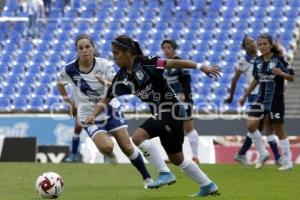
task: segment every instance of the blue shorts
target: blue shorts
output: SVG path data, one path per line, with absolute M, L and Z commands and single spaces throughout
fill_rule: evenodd
M 120 109 L 113 108 L 113 107 L 109 105 L 107 111 L 106 115 L 107 115 L 106 119 L 99 121 L 95 121 L 95 124 L 93 125 L 84 127 L 84 130 L 88 133 L 89 137 L 93 138 L 97 132 L 113 132 L 119 129 L 123 128 L 127 128 L 128 126 L 124 118 L 124 116 Z

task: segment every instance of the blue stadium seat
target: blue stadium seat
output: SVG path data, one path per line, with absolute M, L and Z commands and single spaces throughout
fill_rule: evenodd
M 1 94 L 4 96 L 8 96 L 7 97 L 15 95 L 16 91 L 15 87 L 13 86 L 16 84 L 12 84 L 8 85 L 1 90 Z
M 257 6 L 260 8 L 266 8 L 270 6 L 271 6 L 269 1 L 256 1 Z
M 80 15 L 80 17 L 85 18 L 90 18 L 94 17 L 94 8 L 92 9 L 88 9 L 84 10 L 79 13 Z
M 180 11 L 176 11 L 175 14 L 174 19 L 177 20 L 184 20 L 184 21 L 188 18 L 189 14 L 189 12 L 185 10 L 178 10 Z
M 289 4 L 291 7 L 292 8 L 298 8 L 299 10 L 300 5 L 300 1 L 298 0 L 289 0 Z
M 205 8 L 206 4 L 206 0 L 193 0 L 193 4 L 195 8 L 195 10 L 201 10 Z
M 3 111 L 9 111 L 10 110 L 10 106 L 11 106 L 9 98 L 5 97 L 0 97 L 0 110 Z
M 244 9 L 245 10 L 250 10 L 248 9 L 254 7 L 254 1 L 250 0 L 246 1 L 240 1 L 241 5 Z
M 48 17 L 49 19 L 53 19 L 53 20 L 61 18 L 62 14 L 61 13 L 61 9 L 51 9 L 51 10 Z
M 31 87 L 29 85 L 26 85 L 22 86 L 22 87 L 18 89 L 18 94 L 21 96 L 29 96 L 30 95 L 32 91 L 31 92 Z
M 114 12 L 113 12 L 111 17 L 114 19 L 121 19 L 125 17 L 125 11 L 124 13 L 123 9 L 118 9 L 120 10 L 114 10 Z
M 34 89 L 34 92 L 36 96 L 44 96 L 48 94 L 48 88 L 44 86 L 47 84 L 44 85 L 41 85 Z
M 245 9 L 240 11 L 239 10 L 237 17 L 238 15 L 239 19 L 248 19 L 249 18 L 251 14 L 250 15 L 250 10 L 249 9 Z M 247 2 L 249 1 L 245 1 L 243 2 Z
M 29 74 L 29 75 L 24 77 L 23 82 L 24 84 L 28 86 L 29 85 L 33 85 L 31 84 L 35 83 L 36 79 L 35 80 L 35 75 L 33 74 Z
M 73 19 L 77 17 L 78 14 L 76 9 L 71 9 L 69 10 L 64 13 L 64 17 L 69 19 Z
M 175 8 L 175 1 L 171 0 L 164 0 L 163 3 L 162 8 L 165 9 L 170 9 Z
M 25 71 L 25 67 L 21 64 L 17 65 L 12 66 L 11 71 L 14 75 L 23 74 Z
M 119 9 L 129 8 L 130 6 L 129 7 L 129 2 L 126 0 L 124 1 L 116 1 L 115 3 L 115 7 Z
M 201 26 L 200 22 L 195 20 L 191 20 L 188 25 L 187 28 L 192 31 L 199 30 Z
M 177 40 L 181 39 L 181 33 L 178 31 L 174 31 L 168 35 L 168 38 L 172 39 L 177 41 Z
M 48 75 L 44 75 L 46 76 L 41 76 L 39 82 L 43 85 L 47 85 L 51 83 L 52 81 L 52 77 Z
M 167 29 L 168 25 L 169 24 L 165 21 L 160 21 L 156 23 L 155 26 L 156 29 L 161 31 L 165 31 Z
M 227 0 L 223 2 L 225 3 L 224 6 L 225 6 L 229 9 L 227 10 L 232 10 L 236 8 L 239 4 L 238 0 Z
M 159 16 L 159 17 L 161 20 L 162 21 L 168 22 L 166 21 L 172 17 L 172 10 L 168 9 L 162 9 L 161 11 L 160 9 Z
M 0 64 L 0 74 L 5 74 L 9 72 L 9 67 L 6 65 L 4 65 Z
M 37 110 L 42 111 L 44 109 L 44 105 L 43 98 L 41 97 L 36 97 L 31 99 L 30 98 L 29 107 L 30 105 L 30 110 Z
M 145 1 L 132 1 L 131 7 L 132 6 L 134 8 L 138 9 L 139 11 L 139 8 L 144 8 L 145 7 L 144 2 Z
M 21 111 L 25 111 L 27 108 L 28 103 L 27 105 L 27 99 L 22 96 L 23 97 L 19 97 L 15 99 L 13 99 L 13 105 L 14 109 L 12 110 Z

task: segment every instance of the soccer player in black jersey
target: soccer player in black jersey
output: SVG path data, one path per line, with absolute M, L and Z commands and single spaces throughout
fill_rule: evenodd
M 284 119 L 284 80 L 293 81 L 294 72 L 288 63 L 280 53 L 278 46 L 274 45 L 272 37 L 267 34 L 261 34 L 258 38 L 257 42 L 258 48 L 262 55 L 255 60 L 253 72 L 254 79 L 243 96 L 240 101 L 241 105 L 243 105 L 247 97 L 256 86 L 259 85 L 259 91 L 257 100 L 257 104 L 249 114 L 250 117 L 247 122 L 248 131 L 252 134 L 256 134 L 260 119 L 264 118 L 265 123 L 271 123 L 276 134 L 280 140 L 282 152 L 283 164 L 278 170 L 288 170 L 292 168 L 290 144 L 283 127 Z
M 198 152 L 199 146 L 199 136 L 198 131 L 194 129 L 192 116 L 193 108 L 193 102 L 191 88 L 191 76 L 189 70 L 187 69 L 176 68 L 176 69 L 166 69 L 164 75 L 170 87 L 174 90 L 178 97 L 184 104 L 189 119 L 183 122 L 185 135 L 187 136 L 191 147 L 192 153 L 192 160 L 198 164 L 199 164 Z M 164 40 L 161 44 L 161 48 L 164 54 L 167 59 L 182 59 L 176 55 L 176 50 L 178 46 L 174 40 Z
M 120 68 L 113 80 L 105 98 L 100 101 L 94 113 L 87 118 L 86 123 L 93 124 L 96 116 L 103 111 L 110 100 L 114 97 L 126 94 L 133 94 L 139 97 L 143 101 L 148 103 L 153 116 L 148 119 L 138 128 L 134 132 L 132 138 L 134 142 L 141 150 L 150 163 L 154 165 L 159 172 L 159 176 L 153 183 L 148 185 L 149 188 L 158 188 L 164 185 L 174 183 L 176 180 L 175 176 L 170 172 L 158 150 L 155 146 L 149 144 L 150 139 L 154 137 L 159 137 L 170 161 L 181 168 L 185 174 L 200 185 L 200 191 L 193 196 L 201 196 L 214 195 L 218 194 L 218 189 L 216 184 L 212 182 L 202 170 L 198 166 L 198 165 L 189 159 L 184 157 L 182 150 L 182 146 L 184 137 L 183 122 L 186 118 L 186 111 L 168 84 L 163 76 L 164 69 L 178 67 L 199 69 L 206 74 L 210 76 L 220 76 L 220 68 L 203 65 L 192 61 L 169 59 L 162 59 L 156 56 L 143 56 L 138 43 L 125 35 L 115 38 L 112 42 L 112 51 L 114 60 Z

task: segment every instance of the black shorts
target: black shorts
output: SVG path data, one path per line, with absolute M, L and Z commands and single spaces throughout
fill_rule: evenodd
M 272 124 L 275 123 L 284 123 L 284 115 L 285 109 L 284 105 L 278 106 L 279 105 L 273 106 L 272 106 L 270 110 L 264 110 L 262 106 L 258 105 L 255 105 L 251 106 L 251 109 L 249 113 L 249 116 L 255 117 L 263 119 L 265 115 L 268 115 L 270 123 Z
M 173 154 L 177 153 L 182 152 L 182 147 L 184 140 L 183 120 L 177 120 L 172 117 L 171 113 L 165 112 L 167 113 L 161 113 L 161 119 L 151 118 L 148 119 L 139 127 L 145 130 L 150 136 L 151 138 L 158 137 L 160 138 L 162 146 L 163 146 L 167 154 Z

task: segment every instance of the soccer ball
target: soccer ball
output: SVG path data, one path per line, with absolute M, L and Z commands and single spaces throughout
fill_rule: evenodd
M 45 172 L 37 178 L 35 187 L 37 192 L 42 198 L 49 199 L 57 198 L 62 192 L 64 185 L 63 181 L 61 177 L 61 176 L 54 172 Z

